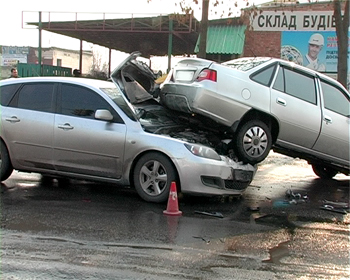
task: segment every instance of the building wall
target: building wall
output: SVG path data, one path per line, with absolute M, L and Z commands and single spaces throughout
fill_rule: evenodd
M 281 32 L 277 32 L 261 31 L 262 32 L 247 31 L 245 41 L 244 52 L 243 56 L 259 56 L 276 57 L 280 58 L 281 42 Z
M 242 56 L 263 56 L 280 57 L 281 39 L 282 31 L 255 31 L 250 29 L 249 31 L 247 28 L 246 34 L 244 50 Z M 295 4 L 286 5 L 266 6 L 262 5 L 259 9 L 264 11 L 313 11 L 311 12 L 320 11 L 333 11 L 333 2 L 317 2 L 319 3 Z M 342 3 L 343 9 L 345 5 L 345 2 Z
M 0 75 L 3 77 L 7 77 L 8 72 L 7 68 L 16 66 L 17 62 L 32 64 L 38 64 L 38 49 L 33 47 L 14 47 L 2 46 L 1 65 L 4 71 L 4 75 Z M 79 51 L 52 47 L 50 48 L 42 48 L 42 64 L 55 66 L 59 66 L 66 67 L 74 69 L 79 69 Z M 93 55 L 91 51 L 83 51 L 82 62 L 82 74 L 88 74 L 91 68 L 93 61 Z M 58 61 L 60 61 L 61 65 L 58 65 Z
M 43 64 L 49 65 L 66 67 L 74 69 L 79 69 L 79 51 L 70 50 L 57 48 L 43 48 L 42 51 L 42 60 Z M 86 74 L 90 71 L 93 61 L 93 56 L 91 52 L 83 52 L 82 70 L 82 74 Z M 31 52 L 31 58 L 29 63 L 38 63 L 38 51 L 35 47 L 34 52 Z M 61 65 L 59 65 L 58 61 L 60 61 Z
M 52 60 L 52 65 L 57 66 L 68 67 L 74 69 L 79 69 L 79 52 L 75 51 L 71 51 L 60 49 L 55 49 L 50 53 Z M 93 59 L 92 53 L 83 52 L 82 60 L 82 74 L 88 74 L 91 68 L 92 67 Z M 61 64 L 62 65 L 58 65 L 60 60 Z

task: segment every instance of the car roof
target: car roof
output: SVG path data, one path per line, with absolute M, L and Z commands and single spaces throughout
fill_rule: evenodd
M 288 61 L 283 59 L 270 57 L 241 57 L 243 58 L 239 58 L 222 63 L 223 64 L 229 64 L 235 62 L 239 62 L 237 63 L 244 62 L 255 61 L 259 61 L 263 62 L 259 66 L 263 67 L 267 64 L 278 63 L 282 65 L 288 66 L 294 69 L 298 69 L 303 71 L 303 72 L 313 76 L 317 76 L 345 90 L 348 94 L 349 96 L 349 91 L 339 82 L 335 79 L 317 71 L 298 64 L 291 61 Z M 256 71 L 252 67 L 249 71 L 251 70 Z
M 102 80 L 85 78 L 71 77 L 61 77 L 56 76 L 52 77 L 35 77 L 17 78 L 13 78 L 7 79 L 0 81 L 0 85 L 12 84 L 19 83 L 40 82 L 50 82 L 71 83 L 81 85 L 86 85 L 97 88 L 109 87 L 115 87 L 115 85 L 110 81 L 106 81 Z

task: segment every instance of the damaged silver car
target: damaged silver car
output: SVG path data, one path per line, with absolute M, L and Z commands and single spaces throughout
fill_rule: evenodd
M 0 160 L 1 168 L 0 177 L 3 182 L 9 177 L 14 169 L 19 171 L 40 173 L 49 176 L 101 181 L 134 187 L 142 199 L 152 202 L 163 202 L 168 199 L 171 183 L 176 181 L 178 190 L 185 194 L 218 196 L 241 195 L 253 179 L 256 172 L 256 166 L 240 163 L 230 156 L 230 148 L 218 133 L 199 121 L 165 108 L 154 97 L 159 91 L 159 87 L 154 83 L 155 75 L 146 65 L 136 59 L 140 53 L 133 53 L 111 75 L 113 82 L 80 78 L 58 77 L 39 77 L 11 79 L 0 81 L 1 105 L 1 147 Z
M 203 59 L 193 58 L 186 58 L 180 61 L 171 71 L 162 86 L 160 97 L 162 104 L 177 111 L 191 114 L 195 117 L 209 119 L 216 123 L 214 126 L 232 140 L 231 145 L 240 160 L 253 164 L 263 161 L 268 155 L 271 148 L 275 151 L 290 156 L 305 159 L 311 164 L 315 174 L 322 178 L 331 178 L 339 172 L 346 174 L 350 174 L 349 166 L 350 100 L 349 92 L 337 81 L 325 75 L 291 62 L 280 59 L 265 57 L 249 57 L 228 61 L 222 64 Z

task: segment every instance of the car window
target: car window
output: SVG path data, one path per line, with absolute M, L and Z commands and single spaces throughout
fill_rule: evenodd
M 277 65 L 272 65 L 262 70 L 258 71 L 252 75 L 251 74 L 251 79 L 256 82 L 257 82 L 266 86 L 269 86 L 271 82 L 274 73 L 275 67 Z
M 116 87 L 112 88 L 100 88 L 104 93 L 108 95 L 108 97 L 112 99 L 114 103 L 116 103 L 118 106 L 131 120 L 136 121 L 136 119 L 133 107 L 126 101 L 126 99 L 120 90 Z
M 313 104 L 317 104 L 315 82 L 314 78 L 303 73 L 288 69 L 284 67 L 280 67 L 273 87 L 275 89 Z
M 222 64 L 235 69 L 242 71 L 247 71 L 262 64 L 271 59 L 272 58 L 263 58 L 265 57 L 260 58 L 256 57 L 257 58 L 242 58 L 236 59 L 222 63 Z
M 62 84 L 61 89 L 61 99 L 59 107 L 59 112 L 65 115 L 94 119 L 95 114 L 96 110 L 101 109 L 106 109 L 110 111 L 114 117 L 114 122 L 123 122 L 119 116 L 111 106 L 96 92 L 87 88 L 81 86 L 68 84 Z
M 1 105 L 6 106 L 7 106 L 20 86 L 22 85 L 20 84 L 13 84 L 11 85 L 5 85 L 0 87 L 0 93 L 1 101 Z
M 324 81 L 321 81 L 321 84 L 324 102 L 324 106 L 325 108 L 337 113 L 345 116 L 349 116 L 350 114 L 350 107 L 349 100 L 342 91 L 337 88 L 334 86 Z
M 14 99 L 10 102 L 9 106 L 17 107 L 23 109 L 46 112 L 53 112 L 52 102 L 53 98 L 55 83 L 27 83 L 29 84 L 24 84 L 22 88 L 17 93 Z
M 284 73 L 283 68 L 279 68 L 279 70 L 277 74 L 276 79 L 273 86 L 273 89 L 275 89 L 282 92 L 285 92 L 284 75 Z

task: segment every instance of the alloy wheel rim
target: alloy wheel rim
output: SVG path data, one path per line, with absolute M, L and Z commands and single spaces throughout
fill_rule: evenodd
M 143 191 L 149 195 L 153 196 L 157 196 L 163 193 L 167 185 L 167 175 L 165 167 L 158 161 L 153 160 L 147 162 L 142 166 L 140 174 L 140 183 L 143 190 Z
M 250 157 L 257 158 L 261 156 L 266 150 L 268 145 L 268 139 L 266 133 L 262 128 L 258 126 L 254 126 L 254 127 L 249 128 L 246 132 L 243 139 L 243 147 L 246 154 Z

